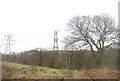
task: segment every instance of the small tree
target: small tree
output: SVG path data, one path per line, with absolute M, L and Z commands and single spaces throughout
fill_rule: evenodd
M 69 27 L 68 31 L 70 31 L 70 35 L 69 35 L 64 38 L 65 40 L 64 39 L 65 45 L 66 47 L 70 46 L 74 44 L 78 47 L 83 49 L 88 48 L 92 51 L 93 54 L 95 59 L 97 60 L 97 58 L 95 54 L 95 51 L 96 49 L 99 54 L 101 58 L 99 59 L 102 59 L 102 55 L 105 51 L 108 48 L 115 44 L 118 44 L 117 38 L 118 38 L 117 32 L 117 28 L 113 19 L 107 15 L 105 14 L 100 16 L 96 15 L 92 17 L 90 16 L 77 16 L 73 18 L 69 21 L 68 26 Z

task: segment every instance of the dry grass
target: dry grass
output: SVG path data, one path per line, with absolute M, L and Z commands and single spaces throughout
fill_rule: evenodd
M 102 69 L 93 69 L 87 70 L 83 70 L 84 74 L 83 76 L 85 76 L 85 78 L 90 79 L 118 79 L 118 71 L 116 70 L 112 70 L 104 68 Z
M 3 79 L 63 79 L 61 78 L 70 79 L 92 79 L 90 78 L 95 79 L 117 79 L 118 77 L 118 71 L 106 69 L 107 68 L 102 69 L 98 69 L 82 70 L 68 70 L 60 69 L 56 69 L 45 67 L 34 66 L 28 65 L 19 64 L 15 63 L 3 62 L 3 67 L 2 65 L 3 69 L 2 70 L 3 72 L 2 77 L 3 75 Z

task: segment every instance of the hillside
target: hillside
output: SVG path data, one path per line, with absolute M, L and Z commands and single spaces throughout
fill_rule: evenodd
M 117 79 L 118 77 L 118 71 L 116 70 L 110 70 L 105 68 L 103 69 L 98 69 L 82 70 L 73 70 L 57 69 L 45 67 L 36 66 L 26 65 L 14 63 L 7 62 L 3 62 L 3 66 L 1 67 L 3 67 L 2 72 L 3 70 L 3 79 L 63 79 L 61 78 L 68 79 Z

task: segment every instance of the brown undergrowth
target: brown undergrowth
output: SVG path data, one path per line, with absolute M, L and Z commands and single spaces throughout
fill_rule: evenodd
M 71 70 L 57 69 L 45 67 L 41 67 L 28 65 L 25 65 L 13 63 L 3 62 L 2 69 L 2 74 L 3 72 L 2 77 L 4 79 L 63 79 L 61 78 L 68 79 L 117 79 L 118 77 L 118 71 L 116 70 L 110 70 L 105 68 L 101 69 L 97 69 L 81 70 Z

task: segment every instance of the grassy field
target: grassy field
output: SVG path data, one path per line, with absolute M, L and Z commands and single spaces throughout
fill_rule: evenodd
M 117 79 L 118 77 L 118 71 L 116 70 L 110 70 L 105 68 L 103 69 L 98 69 L 82 70 L 73 70 L 57 69 L 45 67 L 35 66 L 20 64 L 7 62 L 3 62 L 2 67 L 2 73 L 3 79 L 63 79 L 61 78 L 68 79 Z

